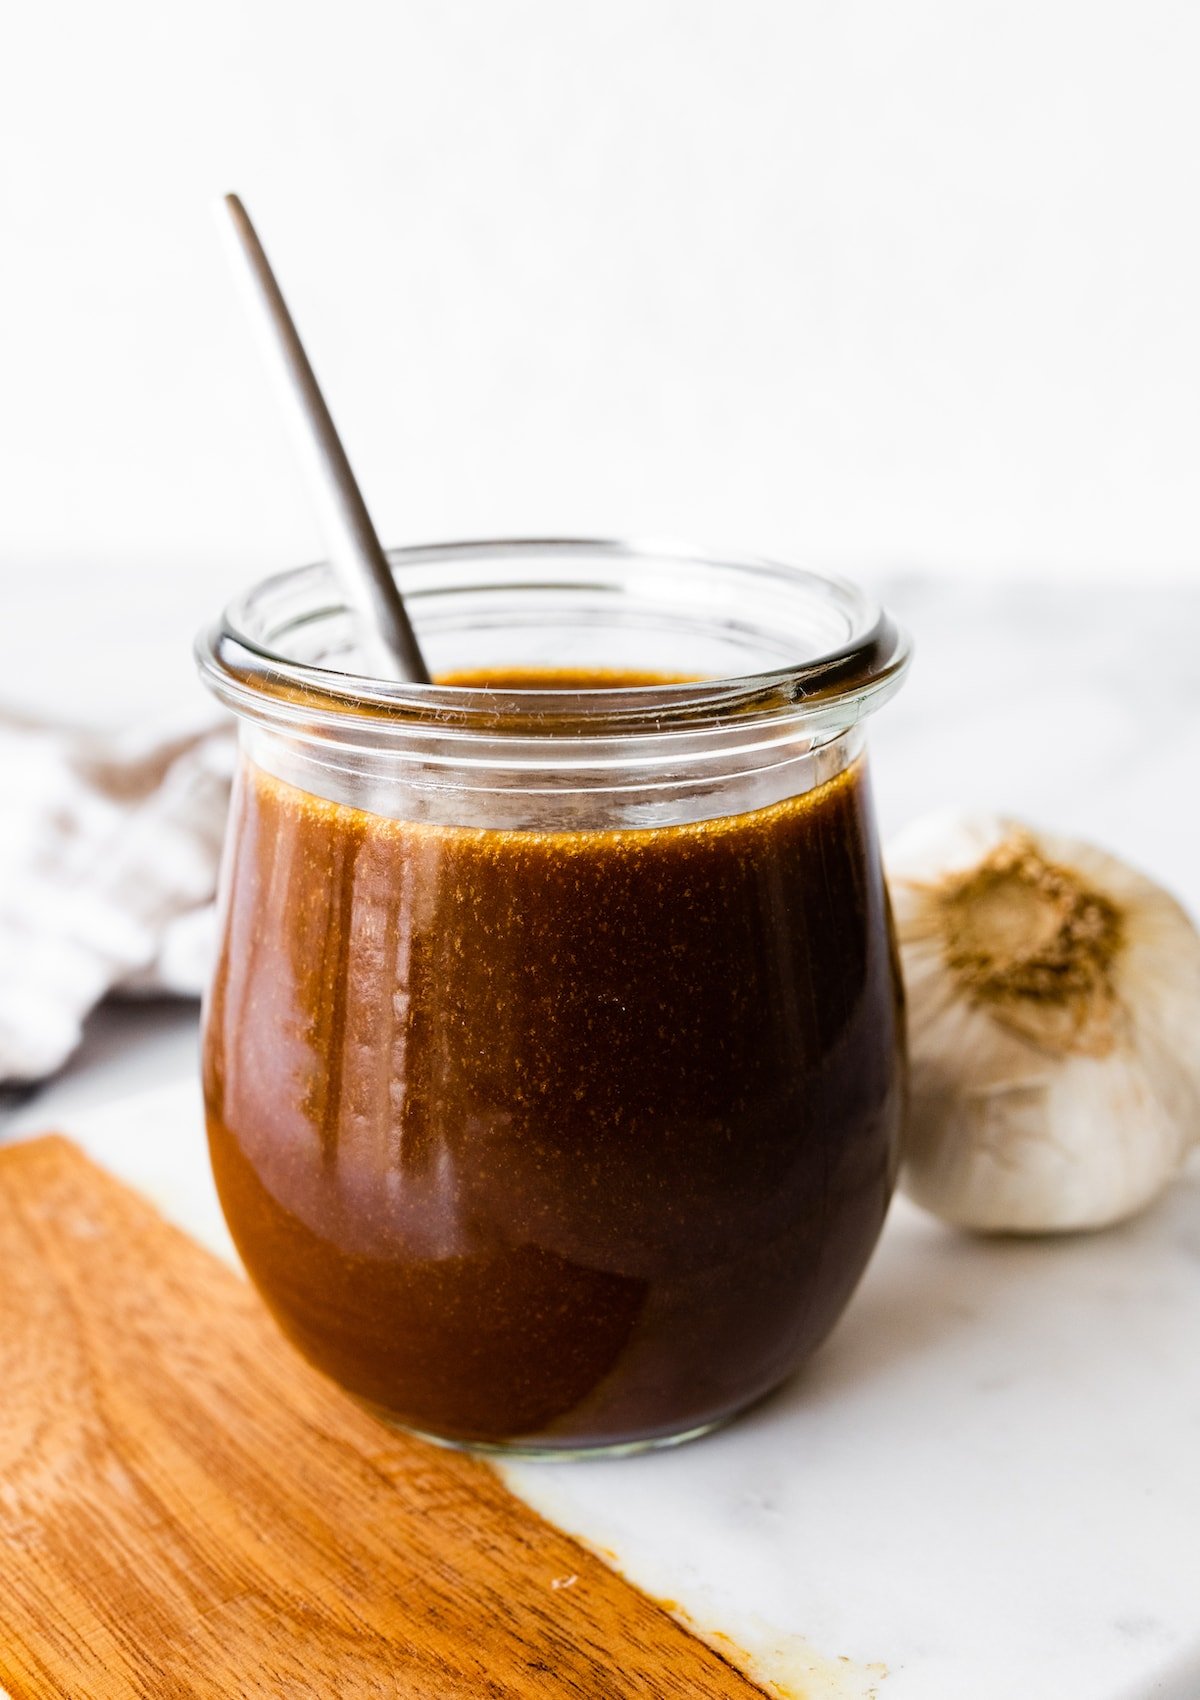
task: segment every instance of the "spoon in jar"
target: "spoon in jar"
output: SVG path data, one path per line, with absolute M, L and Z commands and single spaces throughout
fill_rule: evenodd
M 432 682 L 404 603 L 324 399 L 279 286 L 250 219 L 237 194 L 227 194 L 219 205 L 223 226 L 230 237 L 230 250 L 284 403 L 285 412 L 316 506 L 329 557 L 350 602 L 365 616 L 376 665 L 383 676 L 413 682 Z

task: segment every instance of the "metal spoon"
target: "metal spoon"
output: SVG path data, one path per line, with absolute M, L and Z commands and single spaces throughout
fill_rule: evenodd
M 227 194 L 220 204 L 222 223 L 231 238 L 230 248 L 272 369 L 278 380 L 286 414 L 316 502 L 325 545 L 348 598 L 367 617 L 382 676 L 423 683 L 431 681 L 406 609 L 332 419 L 280 289 L 247 212 L 236 194 Z

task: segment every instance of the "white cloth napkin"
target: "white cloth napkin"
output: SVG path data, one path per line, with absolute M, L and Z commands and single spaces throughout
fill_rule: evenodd
M 86 1015 L 112 989 L 198 995 L 203 987 L 213 942 L 213 898 L 233 760 L 233 731 L 225 724 L 105 733 L 53 725 L 0 708 L 0 1081 L 35 1081 L 59 1067 L 78 1043 Z

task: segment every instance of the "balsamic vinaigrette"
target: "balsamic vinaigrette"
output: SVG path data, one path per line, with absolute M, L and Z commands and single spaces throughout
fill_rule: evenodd
M 403 823 L 315 797 L 246 763 L 235 796 L 223 942 L 206 1018 L 204 1077 L 212 1161 L 222 1204 L 245 1266 L 287 1334 L 314 1364 L 397 1422 L 450 1440 L 559 1448 L 615 1445 L 702 1429 L 770 1390 L 818 1344 L 842 1310 L 879 1235 L 894 1176 L 903 1094 L 902 1027 L 885 892 L 862 762 L 805 795 L 742 815 L 648 829 L 519 832 Z M 511 672 L 447 676 L 442 682 L 508 689 L 664 683 L 662 674 Z

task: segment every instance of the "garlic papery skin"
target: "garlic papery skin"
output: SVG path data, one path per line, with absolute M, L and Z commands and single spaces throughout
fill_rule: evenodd
M 1200 935 L 1175 899 L 1140 872 L 1094 847 L 997 816 L 953 813 L 926 818 L 903 832 L 885 859 L 908 1004 L 911 1099 L 901 1186 L 914 1200 L 948 1222 L 980 1231 L 1033 1233 L 1096 1228 L 1134 1214 L 1161 1192 L 1200 1135 Z

